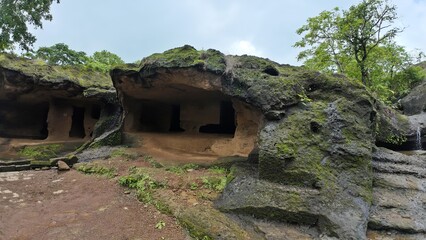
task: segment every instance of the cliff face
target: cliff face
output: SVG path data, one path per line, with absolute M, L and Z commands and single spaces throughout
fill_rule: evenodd
M 196 139 L 207 125 L 214 134 L 226 129 L 227 120 L 217 116 L 211 116 L 206 119 L 200 118 L 206 108 L 221 109 L 221 102 L 231 102 L 234 109 L 236 125 L 228 142 L 236 151 L 232 154 L 247 156 L 250 152 L 254 170 L 252 174 L 245 174 L 231 182 L 216 206 L 223 211 L 256 216 L 269 219 L 317 226 L 321 233 L 343 239 L 365 239 L 369 211 L 372 201 L 372 180 L 371 153 L 373 145 L 373 130 L 375 119 L 373 100 L 361 84 L 340 76 L 329 76 L 301 68 L 278 64 L 269 60 L 250 56 L 226 56 L 216 50 L 198 51 L 188 45 L 145 58 L 140 65 L 114 69 L 111 73 L 113 82 L 125 111 L 124 129 L 130 131 L 171 132 L 171 122 L 175 122 L 176 128 L 184 132 L 192 131 Z M 148 109 L 153 123 L 166 122 L 161 125 L 141 122 L 136 126 L 133 109 Z M 168 109 L 165 114 L 171 116 L 166 119 L 158 118 L 150 107 Z M 181 119 L 173 121 L 173 108 L 179 109 Z M 221 143 L 213 142 L 209 147 L 213 149 Z M 196 104 L 200 111 L 191 114 L 189 110 L 196 109 Z M 243 107 L 247 112 L 241 115 Z M 249 141 L 241 144 L 244 139 Z M 248 146 L 245 150 L 241 145 Z

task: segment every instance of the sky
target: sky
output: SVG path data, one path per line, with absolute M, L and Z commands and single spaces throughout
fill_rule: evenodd
M 305 24 L 307 19 L 318 15 L 321 11 L 330 10 L 336 7 L 347 9 L 352 5 L 357 4 L 361 0 L 172 0 L 61 0 L 60 4 L 53 3 L 51 10 L 53 17 L 52 22 L 45 22 L 43 28 L 32 30 L 37 38 L 34 48 L 49 46 L 59 43 L 66 43 L 73 49 L 91 54 L 96 51 L 105 50 L 115 53 L 128 62 L 133 62 L 149 55 L 187 44 L 191 45 L 200 50 L 212 48 L 219 50 L 226 54 L 234 54 L 238 55 L 247 54 L 268 58 L 283 64 L 302 65 L 296 58 L 300 50 L 291 46 L 302 37 L 295 33 L 298 28 Z M 397 43 L 406 47 L 409 52 L 421 51 L 426 52 L 426 0 L 393 0 L 392 3 L 396 5 L 399 18 L 395 25 L 406 29 L 396 39 Z

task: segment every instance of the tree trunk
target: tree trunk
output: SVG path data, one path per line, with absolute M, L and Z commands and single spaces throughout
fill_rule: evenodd
M 368 86 L 368 70 L 365 66 L 364 62 L 360 62 L 362 63 L 359 63 L 359 65 L 361 73 L 362 83 L 366 86 Z

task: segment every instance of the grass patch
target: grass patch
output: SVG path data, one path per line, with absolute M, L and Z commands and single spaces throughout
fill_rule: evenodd
M 48 160 L 52 158 L 58 157 L 58 153 L 63 149 L 63 145 L 59 144 L 48 144 L 50 145 L 30 146 L 26 146 L 18 151 L 18 154 L 23 157 L 30 158 L 36 160 Z
M 118 181 L 120 185 L 134 189 L 136 189 L 137 193 L 137 196 L 140 201 L 146 203 L 153 203 L 155 202 L 153 196 L 152 197 L 153 190 L 165 187 L 165 184 L 162 183 L 157 181 L 145 173 L 141 173 L 137 171 L 139 169 L 134 169 L 134 171 L 129 175 L 120 177 Z
M 97 175 L 104 176 L 110 178 L 114 178 L 112 177 L 116 176 L 116 170 L 115 168 L 102 166 L 95 164 L 91 163 L 88 163 L 84 164 L 79 164 L 77 168 L 77 171 L 79 171 L 85 174 L 93 175 Z
M 147 155 L 146 154 L 143 158 L 144 161 L 149 163 L 152 167 L 157 168 L 163 168 L 164 166 L 164 165 L 156 161 L 152 156 Z
M 118 148 L 114 150 L 113 150 L 110 156 L 112 158 L 123 158 L 129 160 L 136 160 L 138 158 L 138 154 L 133 152 L 131 152 L 127 149 L 125 148 Z
M 200 166 L 196 164 L 190 163 L 188 164 L 183 165 L 179 166 L 175 166 L 169 167 L 165 170 L 171 172 L 178 174 L 182 174 L 189 171 L 194 170 L 196 170 L 200 168 Z
M 212 176 L 210 177 L 206 177 L 202 178 L 203 187 L 207 189 L 213 190 L 215 191 L 222 192 L 226 186 L 228 182 L 226 176 Z

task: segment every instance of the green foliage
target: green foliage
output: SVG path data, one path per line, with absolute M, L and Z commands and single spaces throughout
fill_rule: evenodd
M 220 192 L 223 191 L 226 186 L 228 182 L 226 177 L 223 177 L 213 176 L 211 177 L 205 177 L 202 179 L 203 185 L 204 188 Z
M 50 13 L 50 7 L 54 0 L 33 0 L 29 1 L 25 0 L 0 0 L 0 52 L 7 50 L 12 50 L 16 43 L 22 50 L 29 51 L 36 40 L 35 36 L 28 31 L 28 26 L 33 26 L 36 28 L 42 28 L 44 20 L 51 21 L 53 16 Z M 55 1 L 59 4 L 59 0 Z
M 154 201 L 152 194 L 152 191 L 155 189 L 161 188 L 165 186 L 164 184 L 157 181 L 152 178 L 147 174 L 143 173 L 137 171 L 137 169 L 134 169 L 133 173 L 131 175 L 120 177 L 118 181 L 120 185 L 135 189 L 137 190 L 138 199 L 143 202 L 146 203 L 153 203 Z
M 149 163 L 152 167 L 157 168 L 162 168 L 164 167 L 163 164 L 160 163 L 155 160 L 152 156 L 147 155 L 146 154 L 143 158 L 144 161 Z
M 86 68 L 102 72 L 108 72 L 115 66 L 120 65 L 125 63 L 119 56 L 115 54 L 105 50 L 101 50 L 103 51 L 98 51 L 96 52 L 90 57 L 85 65 Z
M 83 164 L 79 164 L 76 170 L 86 174 L 93 175 L 99 175 L 104 176 L 109 178 L 113 178 L 116 174 L 116 169 L 107 167 L 92 163 L 87 163 Z
M 228 169 L 227 169 L 223 167 L 217 166 L 213 166 L 208 169 L 208 170 L 213 173 L 218 174 L 226 174 L 228 173 Z
M 19 150 L 18 154 L 21 156 L 37 160 L 49 160 L 50 158 L 54 158 L 58 156 L 58 154 L 63 148 L 63 146 L 59 144 L 49 144 L 51 145 L 30 146 L 26 146 L 20 150 Z
M 165 170 L 176 173 L 177 174 L 182 174 L 188 171 L 189 170 L 195 170 L 199 168 L 199 165 L 191 163 L 183 165 L 179 166 L 175 166 L 169 167 Z
M 49 47 L 42 47 L 37 50 L 34 54 L 28 53 L 25 56 L 34 59 L 42 59 L 47 63 L 52 65 L 73 66 L 77 65 L 78 66 L 84 67 L 84 69 L 106 73 L 115 66 L 120 65 L 125 63 L 118 55 L 105 50 L 95 52 L 92 56 L 87 56 L 86 52 L 78 51 L 69 48 L 69 46 L 63 43 L 59 43 Z
M 9 54 L 0 54 L 0 64 L 3 68 L 13 70 L 29 77 L 21 80 L 24 81 L 30 81 L 30 79 L 39 79 L 44 82 L 51 82 L 56 84 L 60 84 L 64 81 L 69 81 L 93 92 L 102 92 L 113 88 L 111 80 L 108 74 L 94 71 L 89 71 L 83 68 L 79 65 L 69 66 L 56 66 L 48 65 L 44 60 L 38 59 L 31 59 L 19 57 Z
M 166 223 L 164 221 L 160 220 L 155 226 L 155 228 L 160 230 L 164 228 L 166 225 Z
M 405 48 L 394 43 L 395 36 L 403 30 L 393 26 L 394 21 L 398 19 L 395 6 L 389 4 L 387 0 L 364 0 L 357 5 L 352 6 L 347 10 L 334 9 L 330 11 L 323 11 L 318 16 L 307 19 L 307 24 L 297 30 L 298 35 L 303 35 L 302 39 L 293 45 L 305 49 L 298 54 L 298 60 L 304 60 L 305 66 L 319 71 L 331 73 L 337 72 L 362 81 L 366 86 L 371 88 L 377 94 L 380 99 L 387 101 L 393 100 L 402 95 L 415 83 L 421 80 L 418 69 L 410 69 L 415 58 L 407 53 Z
M 137 159 L 138 155 L 135 153 L 131 152 L 130 153 L 128 149 L 124 148 L 118 148 L 114 150 L 113 150 L 110 156 L 112 158 L 124 158 L 129 160 L 133 160 Z
M 69 48 L 69 46 L 63 43 L 58 43 L 54 45 L 49 47 L 42 47 L 37 50 L 32 58 L 36 58 L 45 60 L 48 64 L 55 65 L 81 65 L 85 64 L 88 60 L 86 53 L 81 51 L 76 51 Z

